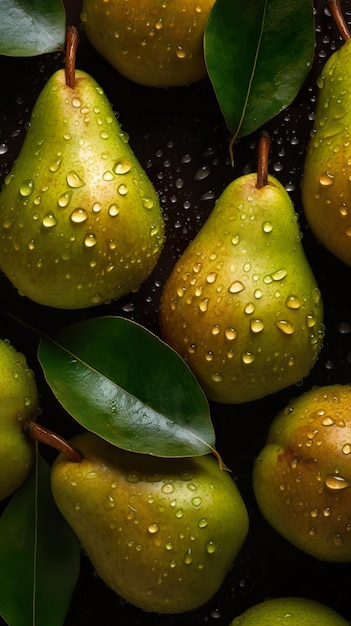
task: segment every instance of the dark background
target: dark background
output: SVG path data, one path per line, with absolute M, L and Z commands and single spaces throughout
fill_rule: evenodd
M 278 410 L 284 407 L 292 397 L 316 385 L 351 382 L 351 324 L 350 269 L 333 257 L 317 243 L 307 227 L 301 208 L 300 183 L 305 151 L 313 119 L 317 91 L 316 79 L 324 62 L 342 43 L 323 1 L 315 0 L 316 16 L 316 47 L 315 62 L 306 82 L 293 104 L 264 127 L 271 135 L 270 170 L 287 188 L 299 214 L 304 247 L 322 293 L 325 307 L 326 338 L 318 363 L 302 385 L 291 387 L 273 396 L 244 405 L 231 406 L 211 404 L 211 412 L 217 435 L 217 448 L 231 470 L 249 510 L 250 531 L 242 550 L 218 593 L 206 606 L 192 613 L 178 616 L 160 616 L 145 613 L 124 603 L 97 578 L 87 558 L 82 556 L 82 570 L 65 626 L 95 626 L 103 618 L 104 626 L 120 625 L 187 626 L 199 624 L 228 626 L 231 620 L 245 609 L 267 597 L 297 595 L 319 600 L 334 608 L 351 621 L 350 587 L 351 583 L 351 565 L 322 563 L 300 552 L 280 537 L 263 520 L 253 498 L 251 480 L 253 460 L 263 446 L 269 424 Z M 235 169 L 230 166 L 228 148 L 230 137 L 208 79 L 187 87 L 162 90 L 139 86 L 118 75 L 91 47 L 80 28 L 81 41 L 78 52 L 77 67 L 88 71 L 103 87 L 125 131 L 129 133 L 131 146 L 157 189 L 165 215 L 167 240 L 158 266 L 139 291 L 107 306 L 81 311 L 61 311 L 43 307 L 20 297 L 4 276 L 0 276 L 0 336 L 8 339 L 25 354 L 36 374 L 41 396 L 42 415 L 41 422 L 49 426 L 59 417 L 63 435 L 69 436 L 76 428 L 54 399 L 43 378 L 36 356 L 38 337 L 16 321 L 11 315 L 49 332 L 66 324 L 90 317 L 107 314 L 121 315 L 139 322 L 153 331 L 158 332 L 158 307 L 163 285 L 175 261 L 202 225 L 213 207 L 215 199 L 232 179 L 256 168 L 257 133 L 242 139 L 237 143 Z M 18 155 L 34 103 L 49 76 L 64 63 L 63 53 L 57 53 L 26 59 L 0 58 L 0 185 Z M 67 0 L 68 22 L 80 27 L 80 0 Z M 346 17 L 351 24 L 351 0 L 341 3 Z

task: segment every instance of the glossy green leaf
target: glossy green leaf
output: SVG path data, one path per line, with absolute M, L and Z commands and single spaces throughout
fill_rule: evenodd
M 38 464 L 24 484 L 14 495 L 0 518 L 0 568 L 1 574 L 0 597 L 0 614 L 10 626 L 62 626 L 64 621 L 79 574 L 80 558 L 80 546 L 77 539 L 60 514 L 51 495 L 50 480 L 50 469 L 44 460 L 38 456 Z
M 61 0 L 1 0 L 0 39 L 0 54 L 10 56 L 33 56 L 51 52 L 64 45 L 66 24 L 64 8 Z
M 138 324 L 119 317 L 101 317 L 77 323 L 64 329 L 53 338 L 43 337 L 40 342 L 38 355 L 48 383 L 61 404 L 81 425 L 120 447 L 138 452 L 170 457 L 194 456 L 208 453 L 215 444 L 214 430 L 210 419 L 207 399 L 191 371 L 178 354 L 153 334 Z
M 205 57 L 209 76 L 228 127 L 235 137 L 247 135 L 253 132 L 284 109 L 293 101 L 301 87 L 310 69 L 313 60 L 315 39 L 313 5 L 312 0 L 245 0 L 245 7 L 241 0 L 216 0 L 206 25 L 204 41 Z

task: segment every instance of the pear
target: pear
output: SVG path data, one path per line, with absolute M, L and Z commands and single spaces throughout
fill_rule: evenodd
M 205 78 L 207 74 L 204 59 L 203 39 L 206 21 L 215 0 L 189 0 L 185 3 L 181 0 L 174 0 L 170 2 L 155 0 L 140 0 L 137 4 L 132 0 L 111 0 L 107 3 L 94 0 L 83 0 L 81 17 L 87 37 L 94 48 L 116 69 L 123 75 L 134 82 L 153 87 L 168 87 L 184 85 Z
M 157 262 L 163 243 L 164 223 L 156 191 L 131 149 L 127 136 L 122 130 L 103 90 L 90 75 L 74 68 L 77 37 L 75 29 L 68 29 L 66 70 L 60 69 L 50 77 L 39 96 L 32 113 L 30 125 L 17 160 L 7 177 L 0 195 L 0 267 L 19 292 L 34 301 L 47 306 L 65 309 L 85 308 L 103 303 L 137 289 L 150 274 Z
M 350 489 L 351 485 L 351 415 L 350 411 L 351 395 L 351 385 L 337 384 L 311 389 L 295 399 L 275 417 L 270 427 L 266 443 L 255 461 L 253 475 L 254 492 L 261 512 L 270 525 L 287 540 L 303 551 L 321 560 L 333 562 L 351 561 L 351 540 L 350 531 L 351 509 Z
M 225 403 L 247 402 L 270 394 L 295 383 L 308 374 L 316 361 L 321 347 L 324 332 L 321 294 L 303 249 L 297 218 L 289 195 L 280 182 L 267 173 L 269 138 L 263 133 L 259 143 L 259 172 L 244 175 L 231 182 L 219 198 L 206 222 L 177 262 L 166 282 L 161 298 L 160 315 L 160 331 L 162 338 L 180 354 L 192 370 L 210 400 Z
M 76 534 L 99 575 L 109 587 L 127 601 L 147 611 L 166 613 L 180 613 L 197 607 L 209 600 L 219 587 L 241 547 L 248 531 L 248 516 L 246 507 L 230 474 L 220 468 L 218 462 L 211 456 L 177 459 L 158 458 L 119 449 L 92 433 L 84 431 L 69 442 L 83 457 L 80 462 L 72 462 L 62 453 L 55 459 L 51 472 L 52 493 L 59 509 Z
M 321 244 L 345 264 L 351 265 L 351 224 L 350 213 L 351 199 L 350 188 L 351 166 L 351 91 L 349 83 L 349 77 L 351 70 L 351 38 L 342 15 L 338 9 L 338 4 L 330 1 L 329 5 L 346 40 L 341 48 L 332 54 L 324 66 L 317 83 L 319 88 L 314 123 L 306 154 L 301 185 L 303 208 L 311 230 Z
M 232 621 L 230 626 L 275 626 L 314 626 L 347 626 L 348 622 L 339 614 L 327 606 L 319 602 L 309 599 L 297 597 L 281 597 L 279 598 L 272 598 L 259 603 L 248 609 L 241 615 L 237 617 Z
M 0 477 L 0 501 L 10 496 L 18 489 L 27 477 L 32 467 L 35 456 L 35 449 L 33 443 L 21 433 L 21 427 L 24 421 L 28 419 L 36 420 L 39 403 L 37 387 L 33 372 L 28 366 L 25 355 L 20 352 L 7 340 L 0 340 Z

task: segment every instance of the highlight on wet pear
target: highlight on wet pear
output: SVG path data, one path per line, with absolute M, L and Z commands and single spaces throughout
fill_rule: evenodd
M 33 443 L 22 434 L 22 425 L 27 419 L 36 420 L 38 412 L 39 400 L 37 387 L 33 372 L 28 365 L 25 355 L 20 352 L 7 340 L 1 339 L 0 344 L 0 486 L 0 501 L 12 495 L 22 484 L 29 474 L 34 462 L 35 450 Z
M 255 462 L 253 476 L 253 486 L 258 505 L 267 522 L 286 539 L 303 551 L 320 560 L 332 562 L 351 562 L 351 535 L 350 531 L 351 509 L 350 489 L 351 485 L 351 385 L 333 385 L 314 388 L 293 399 L 287 407 L 280 411 L 271 424 L 266 443 Z
M 165 613 L 179 613 L 196 608 L 208 601 L 219 588 L 244 542 L 248 531 L 248 512 L 230 472 L 221 469 L 217 460 L 211 455 L 188 458 L 169 459 L 131 452 L 117 448 L 94 434 L 86 431 L 72 438 L 69 444 L 83 456 L 79 462 L 73 461 L 61 452 L 52 465 L 51 474 L 52 493 L 60 511 L 75 532 L 98 574 L 107 586 L 127 601 L 146 611 Z
M 320 602 L 306 598 L 298 597 L 278 597 L 265 600 L 249 608 L 231 622 L 230 626 L 339 626 L 347 626 L 348 622 L 339 614 L 331 608 Z
M 178 261 L 167 280 L 162 294 L 160 312 L 160 336 L 183 357 L 193 371 L 207 396 L 211 400 L 224 403 L 242 403 L 266 396 L 298 382 L 309 373 L 318 358 L 324 334 L 322 298 L 319 289 L 303 249 L 297 216 L 288 193 L 278 180 L 268 174 L 268 154 L 270 141 L 266 134 L 261 134 L 258 152 L 258 172 L 243 175 L 229 184 L 217 201 L 208 219 Z
M 181 0 L 140 0 L 137 4 L 132 0 L 110 0 L 106 2 L 96 2 L 96 0 L 83 0 L 81 17 L 87 37 L 92 45 L 120 74 L 137 83 L 152 87 L 173 87 L 195 82 L 207 76 L 204 58 L 203 40 L 206 21 L 215 0 L 189 0 L 185 3 Z
M 136 289 L 148 278 L 156 264 L 163 244 L 164 224 L 158 197 L 153 185 L 137 160 L 103 90 L 89 74 L 74 68 L 78 36 L 75 28 L 69 28 L 67 38 L 66 67 L 51 75 L 39 96 L 32 113 L 30 125 L 18 158 L 6 178 L 0 196 L 0 268 L 21 294 L 40 304 L 63 309 L 74 309 L 91 307 L 119 297 Z
M 351 196 L 350 190 L 351 160 L 350 138 L 351 134 L 351 93 L 349 85 L 349 78 L 351 70 L 351 40 L 348 28 L 338 2 L 334 0 L 328 3 L 344 41 L 340 49 L 334 52 L 325 64 L 317 83 L 319 90 L 313 128 L 306 154 L 302 182 L 302 199 L 304 211 L 311 230 L 321 244 L 345 264 L 351 265 L 351 222 L 350 218 Z

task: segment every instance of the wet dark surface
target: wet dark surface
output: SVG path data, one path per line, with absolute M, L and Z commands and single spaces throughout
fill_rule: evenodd
M 318 244 L 308 229 L 302 213 L 299 187 L 305 151 L 315 107 L 316 79 L 325 60 L 342 43 L 323 3 L 315 0 L 317 45 L 315 64 L 297 99 L 290 107 L 265 126 L 271 137 L 270 170 L 287 188 L 299 214 L 304 247 L 320 287 L 325 305 L 326 338 L 318 363 L 303 384 L 250 404 L 234 406 L 211 405 L 211 413 L 217 433 L 217 446 L 225 462 L 232 470 L 250 514 L 250 530 L 246 542 L 219 592 L 207 605 L 191 614 L 176 616 L 149 615 L 124 603 L 95 576 L 87 558 L 83 556 L 81 576 L 64 626 L 95 626 L 104 614 L 104 626 L 120 625 L 187 626 L 206 623 L 225 626 L 246 608 L 270 596 L 298 595 L 323 601 L 351 621 L 350 587 L 351 581 L 351 564 L 327 564 L 303 554 L 277 535 L 265 522 L 258 511 L 252 494 L 251 477 L 253 460 L 264 444 L 268 426 L 278 410 L 286 405 L 291 397 L 314 386 L 351 380 L 351 298 L 349 286 L 351 271 Z M 44 381 L 36 357 L 38 337 L 9 317 L 6 312 L 46 331 L 89 317 L 107 314 L 121 315 L 139 322 L 154 331 L 158 331 L 158 306 L 163 284 L 176 260 L 204 222 L 220 193 L 233 178 L 256 168 L 257 134 L 241 139 L 236 146 L 236 160 L 234 171 L 229 162 L 228 143 L 230 138 L 209 81 L 183 88 L 160 90 L 139 86 L 121 77 L 94 52 L 81 32 L 77 66 L 89 72 L 103 87 L 130 138 L 131 146 L 157 189 L 165 215 L 167 241 L 158 266 L 139 291 L 107 306 L 81 311 L 61 311 L 42 307 L 20 297 L 4 277 L 0 277 L 0 314 L 1 336 L 6 337 L 20 350 L 24 352 L 36 374 L 42 397 L 42 422 L 52 427 L 53 416 L 60 417 L 61 434 L 69 436 L 76 428 L 55 401 Z M 63 65 L 63 55 L 59 53 L 31 59 L 1 58 L 0 123 L 0 183 L 2 183 L 20 149 L 33 105 L 50 74 Z M 79 2 L 71 2 L 69 22 L 79 25 Z M 351 23 L 351 0 L 342 3 L 347 18 Z

